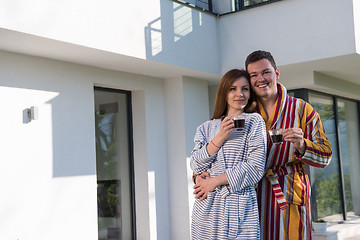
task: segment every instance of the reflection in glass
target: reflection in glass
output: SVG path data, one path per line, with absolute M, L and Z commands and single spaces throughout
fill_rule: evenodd
M 349 101 L 345 100 L 339 100 L 338 103 L 339 126 L 340 136 L 340 150 L 342 162 L 344 180 L 346 207 L 349 218 L 355 214 L 360 216 L 359 198 L 360 200 L 359 191 L 360 191 L 359 184 L 353 184 L 359 182 L 360 180 L 359 174 L 360 170 L 360 165 L 359 161 L 360 157 L 359 150 L 359 122 L 356 102 Z
M 96 154 L 98 206 L 98 225 L 99 239 L 104 240 L 111 240 L 132 239 L 132 214 L 131 191 L 129 144 L 129 136 L 128 131 L 129 127 L 127 109 L 127 96 L 125 93 L 109 92 L 99 90 L 95 90 L 95 125 L 96 147 Z
M 325 129 L 326 135 L 330 142 L 332 147 L 333 155 L 331 162 L 327 167 L 322 169 L 313 167 L 312 168 L 314 179 L 311 181 L 315 181 L 313 191 L 316 196 L 316 207 L 318 218 L 324 218 L 328 221 L 337 220 L 343 220 L 342 199 L 341 194 L 338 155 L 336 145 L 337 147 L 336 133 L 335 118 L 332 98 L 318 94 L 313 93 L 309 93 L 309 102 L 320 115 L 323 125 Z
M 244 1 L 244 5 L 245 7 L 253 5 L 264 2 L 266 2 L 269 0 L 242 0 Z
M 288 90 L 287 94 L 290 96 L 295 97 L 295 95 L 293 91 L 289 90 Z

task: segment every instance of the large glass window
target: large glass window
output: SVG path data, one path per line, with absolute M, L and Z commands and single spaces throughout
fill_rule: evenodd
M 345 220 L 360 216 L 360 179 L 360 122 L 359 124 L 360 105 L 359 101 L 347 99 L 326 94 L 314 92 L 306 89 L 289 90 L 289 95 L 302 98 L 310 103 L 320 115 L 327 136 L 331 144 L 333 153 L 332 160 L 329 166 L 323 169 L 310 167 L 310 173 L 312 189 L 312 213 L 314 219 L 322 218 L 330 222 L 334 221 Z
M 333 155 L 330 165 L 323 169 L 319 168 L 311 167 L 312 175 L 314 183 L 313 193 L 316 200 L 313 204 L 317 211 L 317 218 L 326 218 L 327 221 L 343 220 L 342 200 L 341 183 L 339 163 L 337 148 L 337 139 L 334 106 L 332 97 L 309 92 L 309 102 L 320 115 L 322 123 L 325 129 L 326 135 L 330 142 L 332 147 Z
M 338 108 L 338 114 L 339 122 L 338 126 L 339 130 L 341 161 L 342 161 L 343 175 L 344 180 L 345 196 L 347 215 L 349 217 L 356 215 L 360 215 L 360 207 L 355 203 L 359 203 L 360 198 L 359 191 L 360 193 L 360 188 L 358 183 L 360 182 L 360 159 L 359 148 L 360 144 L 359 139 L 359 122 L 357 110 L 357 106 L 356 102 L 345 100 L 338 100 L 337 104 Z
M 100 88 L 95 88 L 95 112 L 96 156 L 98 206 L 98 239 L 105 240 L 109 240 L 134 239 L 133 211 L 134 207 L 132 201 L 133 198 L 131 157 L 132 149 L 130 143 L 131 134 L 130 111 L 130 92 L 118 92 Z

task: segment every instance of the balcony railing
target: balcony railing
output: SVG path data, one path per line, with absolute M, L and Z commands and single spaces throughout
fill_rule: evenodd
M 174 1 L 188 6 L 194 8 L 207 12 L 217 15 L 222 15 L 231 13 L 263 5 L 279 1 L 282 1 L 280 0 L 232 0 L 228 1 L 218 0 L 172 0 Z
M 212 13 L 214 13 L 213 10 L 213 0 L 174 0 L 174 1 L 179 3 L 184 4 L 191 7 L 200 9 L 201 10 Z

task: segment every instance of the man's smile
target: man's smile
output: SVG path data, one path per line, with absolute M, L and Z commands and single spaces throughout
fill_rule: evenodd
M 262 82 L 264 83 L 257 84 L 258 89 L 259 88 L 263 88 L 268 86 L 270 84 L 267 82 Z

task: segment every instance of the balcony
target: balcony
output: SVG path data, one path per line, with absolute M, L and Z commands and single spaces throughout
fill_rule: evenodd
M 279 1 L 281 0 L 230 0 L 225 2 L 222 0 L 174 0 L 174 1 L 194 8 L 207 12 L 217 15 L 222 15 L 231 13 L 244 10 L 251 8 L 260 6 L 263 5 Z

